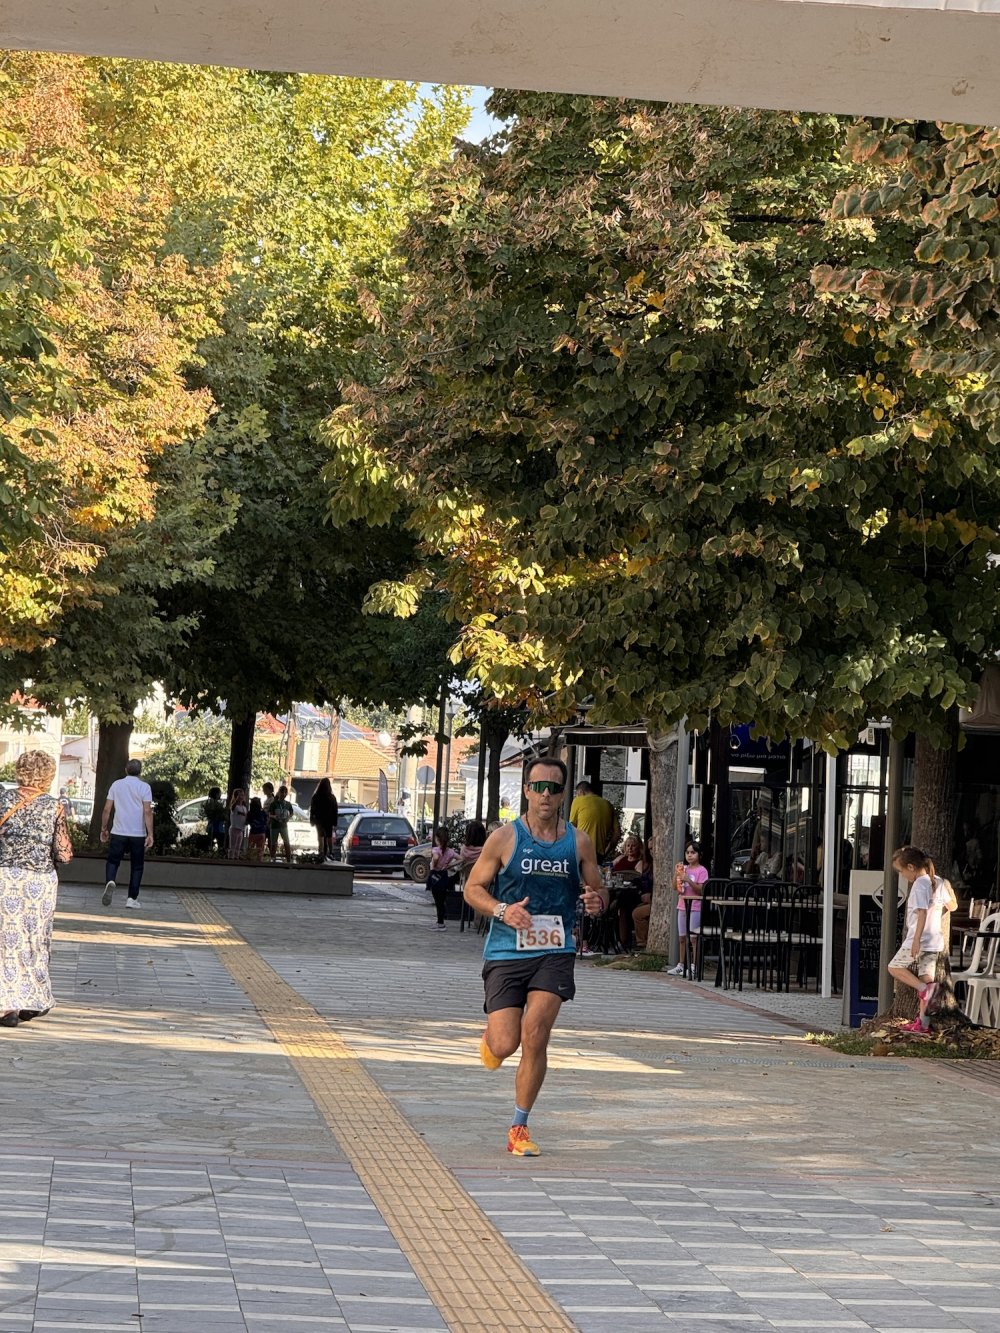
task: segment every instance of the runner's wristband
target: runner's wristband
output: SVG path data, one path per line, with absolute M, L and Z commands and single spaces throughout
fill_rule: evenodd
M 502 902 L 495 907 L 493 915 L 496 921 L 500 923 L 503 922 L 508 905 L 506 902 Z

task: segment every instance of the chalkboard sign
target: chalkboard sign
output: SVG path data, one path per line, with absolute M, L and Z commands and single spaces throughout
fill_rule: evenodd
M 858 997 L 862 1002 L 878 1000 L 880 973 L 880 958 L 882 911 L 878 902 L 871 895 L 865 894 L 860 897 L 859 912 L 858 956 Z

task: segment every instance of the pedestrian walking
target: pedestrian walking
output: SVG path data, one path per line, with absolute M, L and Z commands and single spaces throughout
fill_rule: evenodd
M 594 846 L 598 861 L 603 864 L 617 846 L 621 835 L 619 819 L 614 807 L 603 797 L 597 794 L 588 781 L 582 781 L 577 784 L 570 812 L 570 821 L 577 830 L 586 833 Z
M 277 843 L 282 842 L 286 863 L 291 864 L 291 850 L 288 832 L 288 822 L 294 812 L 292 804 L 287 800 L 288 788 L 281 784 L 267 808 L 268 822 L 269 851 L 272 861 L 277 861 Z
M 106 865 L 106 884 L 102 899 L 103 906 L 110 906 L 116 885 L 116 877 L 125 852 L 130 854 L 130 871 L 126 908 L 140 909 L 139 895 L 144 866 L 145 852 L 153 847 L 153 828 L 152 795 L 150 786 L 140 778 L 142 762 L 132 759 L 125 764 L 125 776 L 111 784 L 102 813 L 101 841 L 109 843 Z
M 228 855 L 229 859 L 239 859 L 242 853 L 244 840 L 247 826 L 249 809 L 244 789 L 235 789 L 232 795 L 229 810 L 229 844 Z
M 52 927 L 58 887 L 56 865 L 72 860 L 72 849 L 62 802 L 47 793 L 56 772 L 56 761 L 42 750 L 22 752 L 15 762 L 16 790 L 6 789 L 0 792 L 0 1026 L 11 1028 L 48 1012 L 53 1003 L 49 967 Z
M 473 909 L 492 919 L 484 951 L 483 973 L 487 1027 L 480 1041 L 480 1059 L 492 1071 L 520 1047 L 521 1056 L 515 1079 L 515 1107 L 506 1147 L 515 1156 L 538 1156 L 540 1151 L 528 1132 L 528 1119 L 546 1074 L 548 1041 L 562 1003 L 575 997 L 573 933 L 578 897 L 589 915 L 604 911 L 608 904 L 591 838 L 560 817 L 567 769 L 561 761 L 542 757 L 528 763 L 523 791 L 527 804 L 527 813 L 490 835 L 466 882 L 465 899 Z
M 338 803 L 334 795 L 330 778 L 325 776 L 319 783 L 310 801 L 309 814 L 310 822 L 316 830 L 319 854 L 321 861 L 333 861 L 336 847 L 336 831 L 339 812 Z
M 888 965 L 888 970 L 893 979 L 918 991 L 918 1018 L 906 1026 L 909 1031 L 929 1031 L 927 1011 L 937 991 L 935 977 L 938 958 L 944 947 L 944 938 L 942 917 L 945 910 L 950 910 L 955 898 L 949 882 L 937 876 L 932 858 L 919 848 L 908 845 L 898 849 L 893 855 L 892 865 L 911 885 L 906 904 L 906 929 L 901 946 Z
M 207 831 L 210 842 L 221 855 L 226 845 L 226 821 L 227 813 L 220 788 L 216 786 L 210 789 L 204 808 Z
M 700 844 L 691 840 L 685 845 L 685 862 L 676 864 L 674 886 L 678 895 L 677 924 L 680 958 L 679 963 L 668 971 L 670 975 L 682 976 L 689 965 L 689 975 L 693 976 L 696 962 L 696 938 L 700 936 L 702 899 L 709 876 L 708 869 L 700 864 Z
M 263 806 L 260 797 L 252 797 L 249 804 L 247 817 L 248 839 L 248 859 L 260 863 L 268 842 L 268 815 Z
M 439 931 L 446 929 L 445 914 L 447 895 L 452 883 L 453 876 L 458 872 L 460 864 L 459 853 L 450 846 L 450 836 L 447 827 L 439 827 L 434 836 L 434 844 L 430 859 L 430 870 L 425 887 L 432 893 L 437 915 L 437 919 L 435 928 Z

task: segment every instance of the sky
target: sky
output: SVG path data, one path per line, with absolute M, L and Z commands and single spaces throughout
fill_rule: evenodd
M 492 89 L 481 87 L 473 87 L 471 99 L 472 113 L 469 125 L 463 137 L 472 142 L 479 142 L 494 133 L 501 127 L 501 123 L 489 116 L 485 109 L 484 104 Z

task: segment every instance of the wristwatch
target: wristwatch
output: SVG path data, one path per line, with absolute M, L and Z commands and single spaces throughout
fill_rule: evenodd
M 493 912 L 493 916 L 496 921 L 502 923 L 509 903 L 501 902 L 496 905 Z

